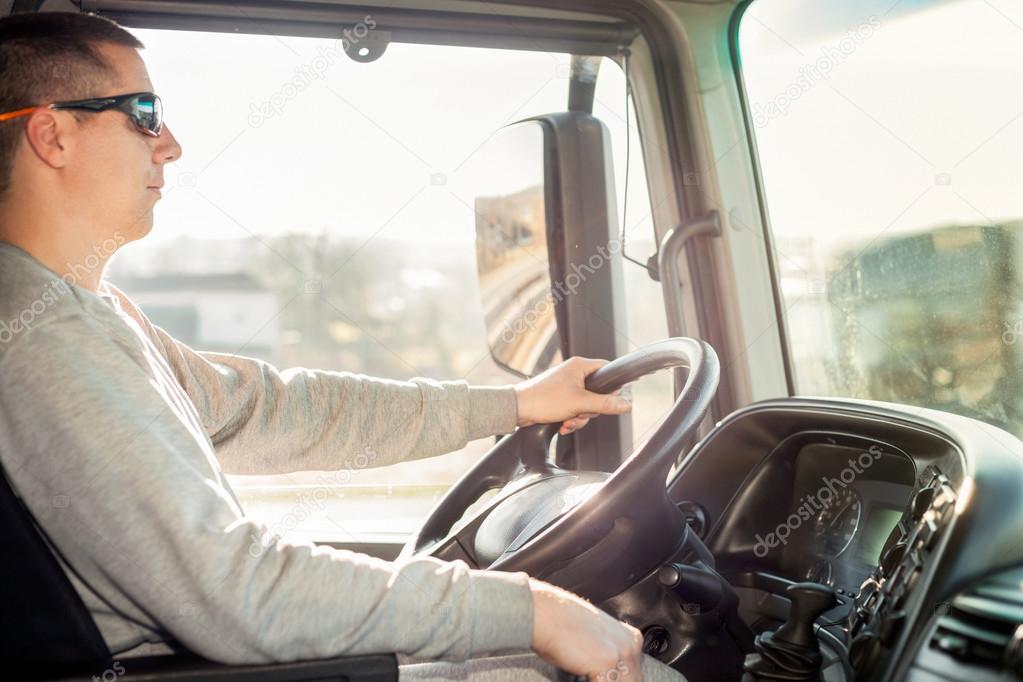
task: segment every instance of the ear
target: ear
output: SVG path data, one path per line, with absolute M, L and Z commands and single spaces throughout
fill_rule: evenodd
M 47 108 L 41 108 L 32 113 L 26 122 L 25 133 L 29 147 L 42 162 L 54 168 L 64 167 L 67 161 L 66 148 L 70 131 L 68 117 L 62 117 L 59 113 Z

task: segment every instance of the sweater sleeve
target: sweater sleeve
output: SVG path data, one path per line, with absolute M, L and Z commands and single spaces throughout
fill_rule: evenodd
M 353 466 L 374 467 L 461 450 L 469 440 L 511 432 L 517 424 L 517 401 L 513 387 L 470 386 L 464 381 L 440 382 L 419 377 L 408 381 L 383 380 L 353 373 L 296 368 L 280 370 L 263 361 L 242 356 L 195 351 L 150 322 L 125 294 L 106 284 L 126 312 L 159 349 L 199 413 L 225 472 L 235 474 L 269 474 L 308 470 L 334 470 Z
M 261 542 L 270 533 L 265 526 L 244 516 L 222 480 L 211 444 L 191 405 L 157 357 L 138 339 L 113 339 L 88 316 L 77 315 L 48 321 L 19 338 L 0 361 L 0 455 L 12 484 L 72 570 L 112 608 L 135 618 L 150 618 L 191 650 L 213 660 L 237 664 L 384 652 L 460 660 L 490 652 L 529 648 L 532 632 L 532 601 L 526 574 L 471 570 L 463 563 L 422 558 L 395 564 L 350 552 L 304 544 Z

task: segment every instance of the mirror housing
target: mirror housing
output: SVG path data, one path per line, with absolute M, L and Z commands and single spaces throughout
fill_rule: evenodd
M 582 112 L 564 112 L 525 119 L 502 128 L 481 150 L 476 168 L 478 190 L 475 197 L 477 262 L 488 344 L 493 360 L 507 370 L 521 377 L 532 377 L 572 354 L 611 359 L 626 353 L 623 280 L 610 137 L 606 127 L 597 118 Z

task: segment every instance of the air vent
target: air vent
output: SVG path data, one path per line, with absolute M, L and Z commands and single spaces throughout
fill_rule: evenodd
M 1010 669 L 1023 676 L 1023 570 L 1016 570 L 985 581 L 982 585 L 956 597 L 946 609 L 947 613 L 939 618 L 936 631 L 930 645 L 964 662 L 1001 669 Z

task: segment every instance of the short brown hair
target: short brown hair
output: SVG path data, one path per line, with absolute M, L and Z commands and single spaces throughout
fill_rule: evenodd
M 17 13 L 0 19 L 0 113 L 54 101 L 81 99 L 96 96 L 96 88 L 117 75 L 97 49 L 98 44 L 109 43 L 141 49 L 143 45 L 137 38 L 113 21 L 91 14 L 67 12 Z M 0 122 L 0 201 L 10 188 L 13 161 L 25 128 L 25 118 L 16 118 Z

